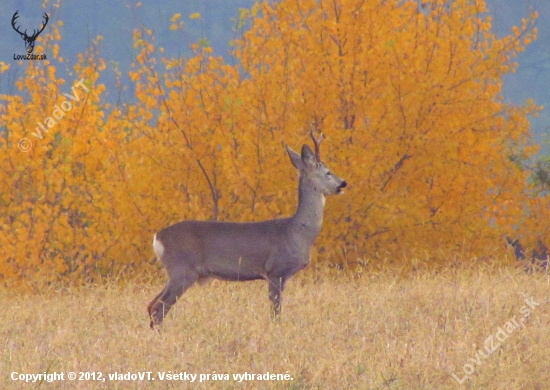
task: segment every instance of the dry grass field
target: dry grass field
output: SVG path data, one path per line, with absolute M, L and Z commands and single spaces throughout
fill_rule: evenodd
M 90 287 L 58 291 L 53 289 L 37 294 L 20 295 L 9 291 L 0 291 L 3 307 L 0 322 L 2 348 L 0 389 L 166 389 L 463 389 L 550 389 L 550 280 L 546 274 L 529 275 L 517 269 L 505 269 L 449 270 L 442 272 L 420 272 L 404 278 L 388 271 L 354 278 L 310 271 L 297 276 L 288 283 L 284 296 L 282 318 L 277 323 L 269 320 L 267 290 L 264 282 L 232 283 L 215 282 L 208 286 L 191 288 L 169 314 L 160 332 L 149 330 L 145 307 L 162 285 L 129 285 L 125 287 Z M 51 375 L 44 380 L 26 383 L 24 374 L 46 373 Z M 136 379 L 114 381 L 109 375 L 116 374 Z M 63 380 L 50 382 L 54 373 L 63 374 Z M 280 374 L 279 380 L 268 380 L 267 374 Z M 183 375 L 168 382 L 168 373 Z M 250 378 L 232 376 L 254 373 L 254 380 Z M 150 380 L 139 380 L 139 372 L 146 377 L 150 371 Z M 70 372 L 77 374 L 76 380 L 67 379 Z M 293 379 L 284 380 L 284 374 Z

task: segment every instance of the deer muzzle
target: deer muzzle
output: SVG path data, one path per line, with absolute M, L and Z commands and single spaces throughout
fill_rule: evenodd
M 345 192 L 342 189 L 346 187 L 348 182 L 344 181 L 337 187 L 337 194 L 342 194 Z

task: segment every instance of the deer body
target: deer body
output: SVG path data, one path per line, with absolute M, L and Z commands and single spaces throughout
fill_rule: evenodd
M 183 293 L 187 289 L 197 281 L 201 284 L 211 278 L 232 281 L 243 281 L 265 279 L 268 283 L 269 297 L 272 303 L 272 315 L 280 314 L 281 296 L 286 280 L 309 264 L 311 248 L 322 227 L 325 196 L 341 193 L 347 183 L 331 173 L 320 160 L 318 150 L 320 141 L 314 139 L 316 147 L 315 155 L 307 145 L 303 146 L 301 155 L 287 148 L 291 161 L 300 173 L 298 206 L 295 214 L 289 218 L 247 223 L 207 221 L 183 221 L 170 226 L 158 232 L 153 239 L 153 247 L 158 259 L 161 259 L 170 279 L 163 291 L 155 297 L 148 307 L 152 327 L 156 324 L 160 324 L 170 308 Z

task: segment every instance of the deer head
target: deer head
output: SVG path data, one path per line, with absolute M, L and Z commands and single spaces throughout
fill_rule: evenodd
M 27 35 L 27 29 L 22 33 L 16 25 L 16 20 L 19 16 L 17 10 L 16 13 L 13 15 L 11 23 L 14 30 L 19 33 L 25 42 L 26 52 L 30 55 L 34 49 L 34 45 L 37 38 L 44 29 L 48 22 L 49 18 L 45 12 L 44 17 L 44 22 L 39 30 L 33 30 L 33 34 L 31 36 Z

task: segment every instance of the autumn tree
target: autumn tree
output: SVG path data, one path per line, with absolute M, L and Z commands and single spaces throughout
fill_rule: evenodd
M 340 1 L 259 3 L 246 15 L 253 25 L 234 45 L 239 67 L 227 66 L 205 46 L 195 45 L 196 56 L 188 61 L 177 59 L 167 60 L 163 83 L 154 63 L 144 64 L 134 74 L 145 112 L 159 112 L 158 129 L 145 137 L 154 140 L 155 149 L 144 154 L 154 159 L 160 176 L 178 179 L 159 184 L 155 198 L 164 200 L 170 191 L 177 195 L 178 207 L 166 206 L 166 222 L 187 218 L 258 220 L 293 213 L 296 182 L 280 143 L 300 146 L 313 126 L 328 135 L 324 153 L 326 161 L 351 184 L 346 197 L 330 203 L 323 233 L 318 248 L 329 261 L 353 263 L 362 258 L 385 257 L 398 262 L 406 256 L 419 255 L 432 260 L 447 258 L 454 250 L 480 256 L 502 248 L 502 237 L 520 219 L 526 175 L 508 158 L 515 153 L 531 154 L 535 150 L 526 146 L 530 136 L 527 116 L 538 109 L 532 101 L 518 107 L 503 102 L 501 94 L 502 75 L 515 69 L 514 56 L 535 37 L 534 16 L 500 40 L 490 32 L 491 24 L 483 1 L 432 1 L 426 10 L 419 10 L 416 2 L 388 1 Z M 159 143 L 168 147 L 164 152 L 157 147 Z
M 329 204 L 325 227 L 319 246 L 332 249 L 337 260 L 343 248 L 349 262 L 363 256 L 396 259 L 419 252 L 430 259 L 459 248 L 480 256 L 501 245 L 502 233 L 510 228 L 520 213 L 521 190 L 525 184 L 525 177 L 508 158 L 519 149 L 528 156 L 534 150 L 525 146 L 530 137 L 527 116 L 538 109 L 531 101 L 519 107 L 504 103 L 501 95 L 502 75 L 515 69 L 514 56 L 534 38 L 536 30 L 532 26 L 535 14 L 501 40 L 491 32 L 491 20 L 482 1 L 430 1 L 426 10 L 419 10 L 414 1 L 342 1 L 267 2 L 255 8 L 262 16 L 253 18 L 253 27 L 239 44 L 236 53 L 242 64 L 248 90 L 245 94 L 251 117 L 242 126 L 254 126 L 248 133 L 277 134 L 275 141 L 297 134 L 293 141 L 303 140 L 310 123 L 321 126 L 329 138 L 327 157 L 351 185 L 345 199 Z M 266 193 L 276 191 L 273 181 L 266 183 Z M 273 141 L 266 136 L 265 145 Z
M 62 21 L 58 21 L 49 32 L 41 35 L 35 53 L 48 53 L 49 61 L 27 61 L 25 75 L 16 82 L 18 94 L 0 96 L 2 103 L 0 107 L 0 164 L 1 202 L 2 212 L 0 227 L 0 279 L 8 286 L 26 286 L 30 284 L 91 281 L 102 275 L 119 272 L 122 267 L 113 267 L 113 259 L 120 258 L 120 244 L 123 227 L 119 223 L 122 210 L 114 210 L 112 200 L 118 194 L 106 191 L 107 169 L 112 160 L 109 155 L 113 137 L 105 134 L 105 111 L 110 106 L 100 101 L 105 86 L 97 82 L 101 71 L 105 69 L 105 63 L 99 56 L 97 45 L 90 47 L 89 51 L 81 55 L 74 67 L 73 79 L 65 80 L 57 76 L 57 67 L 62 66 L 64 59 L 60 53 L 60 46 Z
M 101 100 L 105 87 L 97 81 L 105 65 L 95 45 L 80 57 L 72 80 L 61 80 L 55 70 L 63 60 L 59 53 L 60 26 L 40 39 L 36 50 L 52 51 L 52 62 L 27 64 L 25 77 L 18 82 L 19 94 L 1 96 L 0 131 L 1 165 L 0 178 L 3 188 L 0 203 L 7 210 L 0 223 L 0 273 L 4 283 L 21 284 L 41 275 L 44 280 L 90 281 L 102 276 L 116 277 L 150 269 L 152 233 L 183 218 L 248 221 L 289 216 L 297 205 L 297 178 L 281 143 L 300 148 L 312 128 L 323 131 L 327 138 L 321 149 L 324 161 L 351 185 L 344 196 L 328 200 L 324 227 L 314 254 L 319 260 L 357 265 L 373 258 L 404 266 L 419 261 L 447 261 L 452 253 L 466 253 L 472 257 L 496 253 L 503 248 L 503 236 L 532 218 L 529 213 L 537 205 L 526 189 L 528 175 L 511 156 L 529 157 L 535 150 L 530 144 L 528 116 L 539 109 L 530 101 L 519 107 L 504 102 L 501 93 L 502 75 L 515 69 L 514 56 L 535 37 L 534 14 L 503 39 L 493 35 L 483 0 L 428 1 L 420 10 L 416 1 L 286 0 L 258 3 L 249 11 L 242 11 L 239 26 L 252 25 L 234 44 L 235 65 L 226 63 L 202 40 L 193 45 L 191 58 L 166 58 L 149 28 L 134 31 L 136 56 L 130 78 L 135 83 L 136 101 L 112 105 Z M 17 148 L 18 140 L 29 135 L 79 83 L 87 88 L 58 121 L 25 153 Z M 174 34 L 184 27 L 175 14 L 170 23 Z M 200 22 L 200 15 L 194 13 L 186 26 Z

